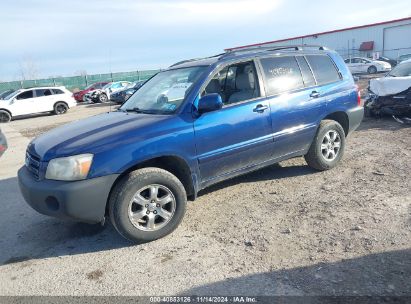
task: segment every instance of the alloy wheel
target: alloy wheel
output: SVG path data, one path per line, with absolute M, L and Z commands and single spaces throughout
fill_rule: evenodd
M 327 132 L 323 138 L 321 145 L 321 151 L 323 156 L 326 161 L 333 161 L 337 156 L 340 150 L 341 146 L 341 138 L 338 132 L 334 130 L 331 130 Z
M 175 213 L 176 207 L 176 200 L 174 195 L 170 189 L 162 185 L 156 184 L 151 184 L 137 191 L 133 197 L 129 204 L 128 213 L 129 220 L 137 229 L 145 231 L 155 231 L 161 229 L 169 223 Z

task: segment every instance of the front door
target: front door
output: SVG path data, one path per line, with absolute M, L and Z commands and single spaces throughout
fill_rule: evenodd
M 34 110 L 35 108 L 33 104 L 33 90 L 27 90 L 17 95 L 12 102 L 13 103 L 9 106 L 13 116 L 30 114 L 35 112 Z
M 270 113 L 268 102 L 261 96 L 260 85 L 257 70 L 253 61 L 247 61 L 228 66 L 219 71 L 209 82 L 202 94 L 219 93 L 222 97 L 224 105 L 222 109 L 202 114 L 194 123 L 196 147 L 202 183 L 206 184 L 223 177 L 235 173 L 235 171 L 247 168 L 270 159 L 272 154 L 273 142 Z

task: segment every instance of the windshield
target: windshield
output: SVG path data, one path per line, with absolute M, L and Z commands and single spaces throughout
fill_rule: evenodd
M 104 86 L 103 86 L 102 90 L 103 88 L 103 90 L 109 88 L 112 84 L 113 83 L 108 83 Z
M 4 100 L 8 100 L 11 99 L 21 92 L 22 91 L 19 90 L 15 91 L 4 97 Z
M 404 77 L 411 76 L 411 62 L 406 62 L 398 65 L 388 74 L 388 76 L 397 77 Z
M 149 80 L 133 95 L 128 100 L 120 109 L 123 111 L 132 111 L 159 114 L 170 114 L 175 112 L 183 102 L 186 95 L 191 86 L 199 77 L 206 67 L 202 66 L 198 66 L 196 67 L 192 67 L 165 71 L 159 73 Z

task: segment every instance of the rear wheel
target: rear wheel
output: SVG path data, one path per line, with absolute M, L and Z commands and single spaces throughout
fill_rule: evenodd
M 0 110 L 0 123 L 7 123 L 11 121 L 11 114 L 8 112 L 4 110 Z
M 63 102 L 59 102 L 55 104 L 54 109 L 54 113 L 57 115 L 65 114 L 68 110 L 68 105 L 65 103 Z
M 343 129 L 338 122 L 331 120 L 322 121 L 315 137 L 308 152 L 305 156 L 305 159 L 309 166 L 320 171 L 331 169 L 337 165 L 343 155 L 345 146 L 345 134 Z
M 377 73 L 377 68 L 374 66 L 370 66 L 367 71 L 368 71 L 368 74 L 373 74 Z
M 184 187 L 178 179 L 171 173 L 162 169 L 156 168 L 144 168 L 135 171 L 126 176 L 115 186 L 110 197 L 109 206 L 109 213 L 111 221 L 118 232 L 124 237 L 134 242 L 151 241 L 163 237 L 172 232 L 180 223 L 185 213 L 187 198 Z

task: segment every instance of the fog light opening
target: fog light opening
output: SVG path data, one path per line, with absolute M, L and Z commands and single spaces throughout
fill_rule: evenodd
M 48 209 L 52 211 L 57 211 L 59 208 L 59 204 L 58 200 L 54 197 L 52 196 L 50 196 L 46 198 L 45 202 Z

